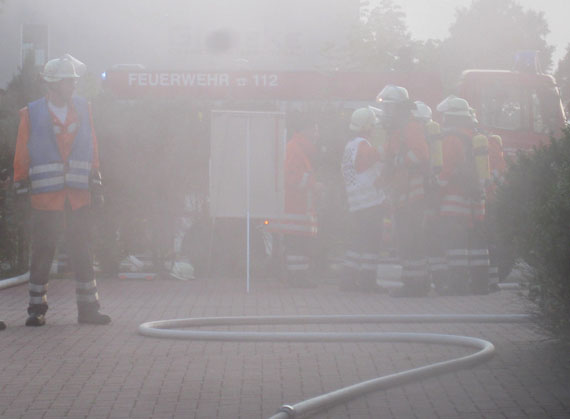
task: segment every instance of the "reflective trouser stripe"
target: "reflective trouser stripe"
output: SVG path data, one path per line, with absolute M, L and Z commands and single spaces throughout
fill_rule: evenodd
M 469 267 L 469 249 L 451 249 L 446 252 L 446 257 L 447 263 L 449 267 Z
M 369 253 L 360 253 L 353 251 L 346 251 L 344 263 L 346 267 L 356 270 L 363 271 L 372 272 L 376 272 L 378 268 L 379 258 L 379 254 Z
M 317 217 L 305 214 L 285 214 L 282 218 L 276 219 L 271 219 L 265 230 L 271 232 L 290 234 L 296 234 L 312 236 L 316 235 L 318 231 L 318 222 Z
M 76 283 L 76 295 L 78 303 L 90 303 L 97 302 L 99 299 L 97 291 L 97 287 L 96 280 L 92 280 L 84 282 L 78 281 Z
M 34 305 L 47 304 L 47 284 L 34 284 L 30 282 L 28 283 L 29 299 L 29 304 Z
M 378 268 L 379 256 L 378 254 L 370 253 L 363 253 L 360 255 L 361 261 L 361 269 L 364 271 L 372 272 L 376 272 Z
M 432 257 L 428 259 L 428 271 L 432 273 L 436 273 L 444 271 L 447 269 L 447 265 L 446 260 L 444 257 Z
M 93 281 L 84 282 L 76 281 L 76 289 L 79 290 L 86 290 L 84 291 L 92 290 L 97 288 L 96 280 L 91 280 Z
M 293 272 L 305 271 L 309 269 L 309 258 L 305 256 L 297 255 L 286 255 L 286 270 Z
M 358 253 L 351 251 L 346 251 L 345 256 L 344 265 L 349 268 L 352 269 L 356 270 L 360 270 L 359 257 Z
M 403 282 L 425 280 L 427 277 L 427 259 L 417 259 L 415 260 L 406 260 L 403 262 L 402 279 Z
M 47 297 L 45 294 L 41 296 L 31 296 L 30 294 L 29 304 L 32 305 L 46 304 L 47 302 Z
M 47 284 L 38 284 L 28 283 L 28 288 L 30 292 L 44 294 L 47 292 Z
M 490 266 L 489 253 L 488 249 L 471 249 L 469 253 L 470 257 L 470 266 L 473 267 Z
M 450 267 L 485 267 L 490 265 L 489 254 L 488 249 L 453 249 L 446 252 L 446 258 L 447 262 Z

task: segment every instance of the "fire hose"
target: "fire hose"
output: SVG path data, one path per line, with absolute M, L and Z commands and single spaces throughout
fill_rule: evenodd
M 3 289 L 19 285 L 24 283 L 28 281 L 29 279 L 29 272 L 24 273 L 24 274 L 14 277 L 4 279 L 0 279 L 0 290 Z
M 409 323 L 419 324 L 432 323 L 518 323 L 530 321 L 530 316 L 522 314 L 499 314 L 493 315 L 469 314 L 419 315 L 339 315 L 215 317 L 178 319 L 148 322 L 140 325 L 138 330 L 140 334 L 150 337 L 207 341 L 269 342 L 377 342 L 443 344 L 474 348 L 478 351 L 469 355 L 399 372 L 365 381 L 308 399 L 292 405 L 284 405 L 269 419 L 303 418 L 372 392 L 387 389 L 448 372 L 472 367 L 489 359 L 493 356 L 496 347 L 490 342 L 479 338 L 464 336 L 428 333 L 369 332 L 365 333 L 319 332 L 258 332 L 195 330 L 195 328 L 227 326 L 296 325 L 318 324 Z

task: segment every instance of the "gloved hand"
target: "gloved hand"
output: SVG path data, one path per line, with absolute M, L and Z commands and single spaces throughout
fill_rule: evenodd
M 103 184 L 102 183 L 101 173 L 98 171 L 93 172 L 90 178 L 91 205 L 94 208 L 102 208 L 104 204 Z

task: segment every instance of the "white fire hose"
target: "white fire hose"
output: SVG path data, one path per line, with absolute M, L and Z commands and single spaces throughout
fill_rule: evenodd
M 24 274 L 14 277 L 4 279 L 0 279 L 0 290 L 3 289 L 19 285 L 24 283 L 28 281 L 29 279 L 29 272 L 24 273 Z
M 140 334 L 152 337 L 196 340 L 254 342 L 270 341 L 278 342 L 388 342 L 442 344 L 455 345 L 474 348 L 479 351 L 469 355 L 408 370 L 358 383 L 291 405 L 284 405 L 269 419 L 303 418 L 368 393 L 386 389 L 447 372 L 471 367 L 491 358 L 496 348 L 491 342 L 473 337 L 426 333 L 347 333 L 325 332 L 244 332 L 179 329 L 219 326 L 264 325 L 379 323 L 464 323 L 468 322 L 487 323 L 517 323 L 530 321 L 530 316 L 522 314 L 502 315 L 487 315 L 451 314 L 449 315 L 373 315 L 263 316 L 191 318 L 148 322 L 140 325 L 138 330 Z

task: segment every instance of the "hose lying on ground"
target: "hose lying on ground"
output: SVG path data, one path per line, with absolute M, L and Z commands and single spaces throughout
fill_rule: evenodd
M 488 323 L 516 323 L 529 321 L 530 317 L 522 314 L 502 315 L 483 315 L 454 314 L 450 315 L 348 315 L 294 316 L 257 316 L 190 318 L 148 322 L 140 325 L 138 330 L 140 334 L 151 337 L 198 340 L 253 342 L 391 342 L 442 344 L 456 345 L 478 349 L 475 353 L 469 355 L 408 370 L 362 382 L 343 388 L 291 405 L 284 405 L 270 419 L 302 418 L 371 392 L 383 390 L 450 371 L 468 368 L 491 358 L 495 350 L 494 345 L 488 341 L 472 337 L 426 333 L 347 333 L 325 332 L 253 332 L 190 330 L 181 330 L 175 328 L 195 328 L 209 326 L 321 324 L 380 323 L 463 323 L 467 322 Z
M 0 279 L 0 290 L 3 289 L 19 285 L 24 283 L 28 281 L 29 279 L 29 272 L 26 272 L 26 273 L 18 276 L 4 279 Z

